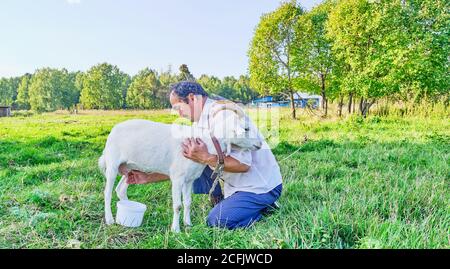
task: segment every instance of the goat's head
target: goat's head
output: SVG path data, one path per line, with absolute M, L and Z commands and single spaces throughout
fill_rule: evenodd
M 248 117 L 240 110 L 228 110 L 223 109 L 219 111 L 214 111 L 212 115 L 215 117 L 213 126 L 212 127 L 212 134 L 227 146 L 227 153 L 231 150 L 232 145 L 244 150 L 259 150 L 262 146 L 262 140 L 256 127 L 252 126 Z

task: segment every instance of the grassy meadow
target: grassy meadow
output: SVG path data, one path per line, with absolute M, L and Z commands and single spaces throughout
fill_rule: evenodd
M 370 116 L 366 119 L 356 116 L 322 118 L 303 112 L 297 121 L 289 118 L 289 111 L 281 110 L 280 142 L 273 150 L 282 170 L 284 189 L 280 201 L 281 208 L 250 228 L 231 231 L 206 227 L 205 220 L 210 208 L 206 195 L 193 195 L 192 216 L 193 227 L 178 234 L 171 234 L 170 227 L 172 212 L 169 182 L 128 187 L 129 199 L 146 203 L 148 207 L 142 227 L 131 229 L 116 225 L 108 226 L 104 224 L 103 196 L 104 178 L 97 166 L 106 138 L 114 124 L 129 119 L 140 118 L 169 123 L 177 117 L 162 111 L 82 111 L 76 115 L 61 111 L 37 115 L 17 112 L 13 117 L 0 118 L 0 248 L 450 248 L 450 123 L 448 115 L 410 116 Z M 308 136 L 308 141 L 302 145 L 304 135 Z M 113 213 L 117 199 L 114 192 Z

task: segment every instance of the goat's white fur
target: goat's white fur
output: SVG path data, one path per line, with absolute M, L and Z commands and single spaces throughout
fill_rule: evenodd
M 168 175 L 172 183 L 173 217 L 171 229 L 175 232 L 180 232 L 179 220 L 181 207 L 181 198 L 183 194 L 184 217 L 184 225 L 191 225 L 190 213 L 191 195 L 193 181 L 201 175 L 206 165 L 195 162 L 186 158 L 182 154 L 181 144 L 187 138 L 201 138 L 207 146 L 208 150 L 211 154 L 217 154 L 211 139 L 209 130 L 188 126 L 173 124 L 166 124 L 143 120 L 130 120 L 118 124 L 113 128 L 107 139 L 106 145 L 98 164 L 106 178 L 106 183 L 104 191 L 105 207 L 105 220 L 108 225 L 114 223 L 111 207 L 112 190 L 121 164 L 125 163 L 129 169 L 137 170 L 145 172 L 155 172 Z M 127 199 L 126 191 L 127 191 L 126 175 L 123 175 L 116 189 L 119 199 Z M 222 149 L 228 143 L 224 137 L 219 135 L 218 139 Z M 244 144 L 243 149 L 254 149 L 248 142 Z M 253 145 L 261 146 L 260 141 Z

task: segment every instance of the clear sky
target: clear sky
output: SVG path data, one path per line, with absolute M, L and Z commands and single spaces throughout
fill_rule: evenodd
M 165 69 L 171 64 L 173 71 L 177 70 L 180 64 L 186 63 L 196 78 L 202 74 L 214 75 L 221 77 L 228 75 L 236 76 L 246 73 L 248 64 L 247 51 L 255 28 L 262 14 L 275 10 L 279 4 L 280 0 L 0 0 L 0 77 L 18 76 L 42 67 L 66 68 L 70 71 L 85 70 L 98 63 L 105 62 L 117 65 L 120 69 L 131 75 L 146 67 L 158 70 Z M 302 5 L 308 10 L 322 0 L 301 0 Z

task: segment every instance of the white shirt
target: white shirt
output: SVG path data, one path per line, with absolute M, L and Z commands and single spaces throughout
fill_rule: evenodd
M 270 148 L 261 133 L 257 129 L 256 131 L 263 142 L 262 148 L 256 151 L 242 150 L 232 148 L 229 155 L 243 164 L 250 166 L 250 169 L 244 173 L 223 172 L 224 186 L 224 194 L 225 198 L 238 191 L 252 192 L 257 194 L 266 193 L 270 191 L 277 186 L 282 183 L 282 178 L 279 166 Z M 200 127 L 209 128 L 209 126 L 214 126 L 214 118 L 208 116 L 212 106 L 219 105 L 214 100 L 207 98 L 198 122 L 193 123 Z M 250 119 L 250 128 L 257 128 Z M 210 125 L 208 123 L 208 118 L 211 120 Z

